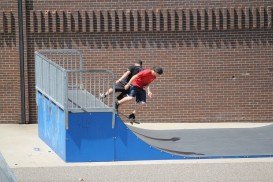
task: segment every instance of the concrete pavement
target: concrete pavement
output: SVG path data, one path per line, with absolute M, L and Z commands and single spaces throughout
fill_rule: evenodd
M 0 127 L 0 150 L 9 166 L 11 167 L 19 181 L 273 181 L 273 158 L 237 159 L 182 160 L 162 161 L 111 162 L 89 163 L 65 163 L 45 144 L 39 139 L 37 131 L 37 125 L 28 125 L 2 124 Z M 267 125 L 271 123 L 177 123 L 152 123 L 146 124 L 142 123 L 139 127 L 150 129 L 154 128 L 161 129 L 198 128 L 235 128 L 258 127 Z

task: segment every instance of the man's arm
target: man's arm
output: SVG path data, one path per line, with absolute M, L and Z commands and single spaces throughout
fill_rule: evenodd
M 152 93 L 149 86 L 147 86 L 147 89 L 148 95 L 151 99 L 152 97 Z
M 125 86 L 125 88 L 124 86 L 125 90 L 129 89 L 129 88 L 131 84 L 138 76 L 139 75 L 134 75 Z
M 117 83 L 121 81 L 127 77 L 131 72 L 128 70 L 115 82 Z

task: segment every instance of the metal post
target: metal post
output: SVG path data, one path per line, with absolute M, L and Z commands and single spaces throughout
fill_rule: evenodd
M 83 89 L 83 81 L 82 78 L 83 80 L 82 76 L 83 76 L 81 71 L 80 76 L 80 89 Z M 80 62 L 79 69 L 82 70 L 83 70 L 82 63 L 82 56 L 80 53 Z M 76 69 L 78 69 L 77 66 Z M 75 60 L 75 62 L 76 62 L 76 61 Z
M 112 113 L 112 128 L 115 128 L 115 114 L 116 116 L 115 104 L 113 104 L 112 110 L 113 108 Z
M 25 81 L 24 64 L 24 45 L 23 28 L 23 15 L 22 0 L 18 0 L 18 17 L 19 35 L 19 50 L 20 68 L 20 83 L 21 101 L 21 120 L 20 124 L 26 124 L 26 116 L 25 99 Z
M 64 92 L 64 97 L 63 95 L 64 99 L 63 97 L 64 102 L 63 103 L 65 115 L 65 129 L 67 130 L 69 129 L 68 116 L 68 75 L 67 71 L 65 71 L 63 72 L 64 76 L 64 90 L 63 88 Z

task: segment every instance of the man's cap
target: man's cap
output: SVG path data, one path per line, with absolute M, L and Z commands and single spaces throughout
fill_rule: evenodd
M 161 67 L 155 66 L 153 69 L 154 71 L 160 75 L 163 74 L 163 69 Z

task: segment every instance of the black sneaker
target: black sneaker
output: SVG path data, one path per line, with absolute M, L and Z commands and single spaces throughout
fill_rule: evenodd
M 136 114 L 132 113 L 127 117 L 131 120 L 131 119 L 134 120 L 135 119 L 135 115 Z
M 131 124 L 133 124 L 135 121 L 135 115 L 136 114 L 132 113 L 128 116 L 128 120 L 129 119 Z

